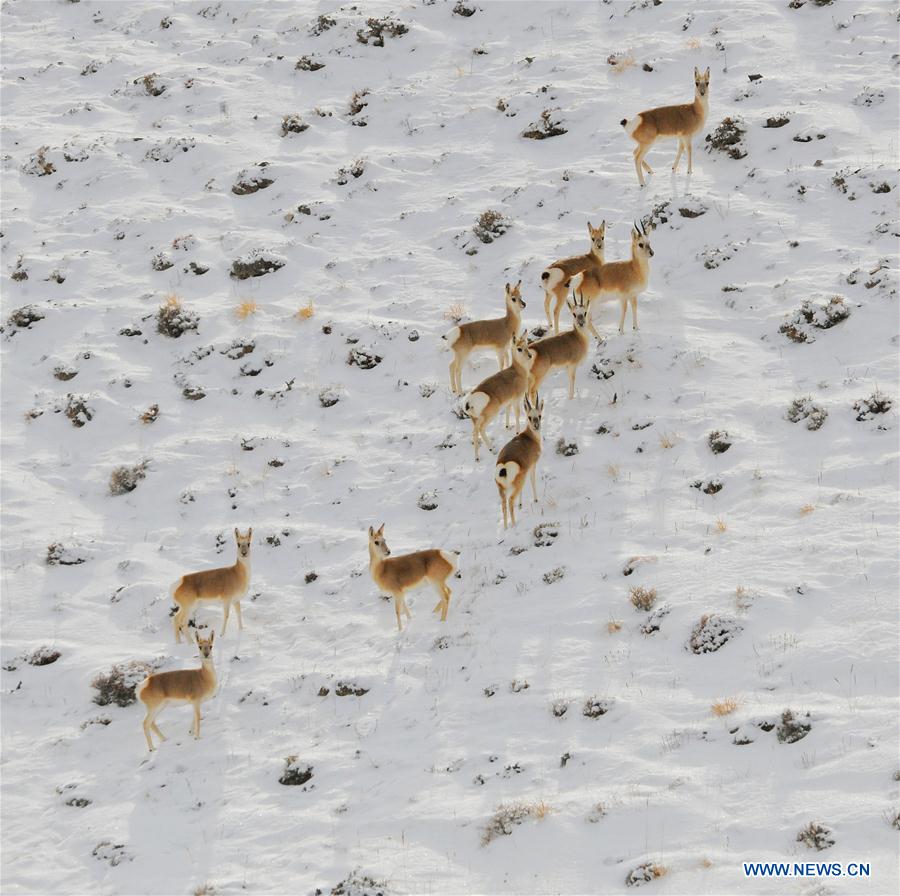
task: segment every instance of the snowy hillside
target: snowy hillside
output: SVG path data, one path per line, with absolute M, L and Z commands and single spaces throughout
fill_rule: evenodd
M 896 2 L 561 2 L 281 3 L 3 2 L 2 25 L 2 887 L 4 894 L 459 893 L 732 893 L 891 893 L 898 877 L 898 238 L 898 6 Z M 474 463 L 470 425 L 450 391 L 444 334 L 455 322 L 502 314 L 504 283 L 521 279 L 528 329 L 545 325 L 540 274 L 549 261 L 588 249 L 587 224 L 607 220 L 606 260 L 625 258 L 635 219 L 654 224 L 650 285 L 639 301 L 640 331 L 617 335 L 618 305 L 594 311 L 599 331 L 569 402 L 564 373 L 547 380 L 539 496 L 504 533 L 490 453 Z M 234 527 L 253 527 L 251 595 L 214 649 L 220 690 L 205 707 L 201 740 L 189 737 L 190 709 L 171 706 L 158 719 L 169 741 L 147 752 L 140 703 L 98 705 L 97 675 L 198 666 L 196 644 L 174 644 L 168 588 L 182 573 L 234 562 Z M 404 632 L 369 575 L 366 531 L 382 522 L 393 554 L 436 546 L 463 552 L 446 623 L 433 614 L 433 591 L 413 592 Z M 694 174 L 670 173 L 675 141 L 660 141 L 647 157 L 656 172 L 641 191 L 621 119 L 653 106 L 692 100 L 694 66 L 711 69 L 709 121 L 694 143 Z M 741 861 L 871 862 L 870 879 L 745 879 Z M 492 352 L 476 354 L 462 374 L 467 389 L 497 369 Z M 221 627 L 219 607 L 199 610 L 197 625 Z

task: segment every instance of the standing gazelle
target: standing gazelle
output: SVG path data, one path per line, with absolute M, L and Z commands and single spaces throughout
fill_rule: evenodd
M 236 609 L 239 628 L 243 630 L 240 600 L 248 593 L 250 580 L 250 551 L 252 539 L 252 527 L 243 536 L 236 527 L 234 533 L 237 545 L 237 557 L 234 565 L 187 574 L 179 578 L 172 587 L 172 597 L 178 608 L 173 619 L 176 641 L 181 643 L 181 636 L 198 602 L 214 601 L 222 604 L 225 613 L 221 635 L 224 636 L 232 604 Z
M 593 228 L 590 222 L 587 223 L 591 243 L 591 247 L 588 253 L 564 258 L 548 266 L 541 274 L 542 286 L 545 291 L 545 312 L 549 326 L 553 327 L 554 333 L 559 333 L 559 320 L 561 309 L 565 303 L 568 295 L 567 282 L 576 274 L 587 269 L 599 268 L 604 263 L 604 248 L 606 224 L 605 219 L 598 228 Z M 551 315 L 551 303 L 555 298 L 555 305 Z
M 676 171 L 683 151 L 687 149 L 688 163 L 688 174 L 692 173 L 692 142 L 694 135 L 704 126 L 708 113 L 710 68 L 703 75 L 694 67 L 695 97 L 693 103 L 659 107 L 641 112 L 631 119 L 621 119 L 621 124 L 638 145 L 633 152 L 636 171 L 641 187 L 645 185 L 643 169 L 652 174 L 652 169 L 644 159 L 656 140 L 661 137 L 675 137 L 679 143 L 672 170 Z
M 518 331 L 521 323 L 521 312 L 526 306 L 520 292 L 521 280 L 514 287 L 507 283 L 505 287 L 505 297 L 506 313 L 504 317 L 474 321 L 453 327 L 443 338 L 447 341 L 454 354 L 454 358 L 450 365 L 451 392 L 458 395 L 463 393 L 461 377 L 463 365 L 471 352 L 477 348 L 493 349 L 496 353 L 500 370 L 506 366 L 510 344 Z
M 532 365 L 528 393 L 532 402 L 536 403 L 538 390 L 547 374 L 554 369 L 567 368 L 569 380 L 569 399 L 574 399 L 574 388 L 577 369 L 587 354 L 589 342 L 587 331 L 587 322 L 589 318 L 589 308 L 583 296 L 567 301 L 569 308 L 573 315 L 573 329 L 553 336 L 548 336 L 530 344 L 536 356 Z
M 200 738 L 201 704 L 213 696 L 218 685 L 211 653 L 215 634 L 211 631 L 208 639 L 201 638 L 195 632 L 195 638 L 201 654 L 201 667 L 197 669 L 174 670 L 149 675 L 136 689 L 136 696 L 143 702 L 147 709 L 143 727 L 149 750 L 155 750 L 151 736 L 151 729 L 163 741 L 167 739 L 157 725 L 156 718 L 160 712 L 170 702 L 185 702 L 193 705 L 194 717 L 190 732 L 196 740 Z
M 536 486 L 536 466 L 542 451 L 541 434 L 540 430 L 544 401 L 539 399 L 533 406 L 527 395 L 524 400 L 524 407 L 527 418 L 527 426 L 505 445 L 501 450 L 497 460 L 494 477 L 498 488 L 503 517 L 504 529 L 508 528 L 509 518 L 513 526 L 516 526 L 515 509 L 515 502 L 518 497 L 520 509 L 522 505 L 521 494 L 527 480 L 530 476 L 534 500 L 538 500 Z
M 492 449 L 492 444 L 486 433 L 486 426 L 497 416 L 501 410 L 506 409 L 506 425 L 509 426 L 510 406 L 515 406 L 516 424 L 518 428 L 520 417 L 520 403 L 528 388 L 529 374 L 536 355 L 528 345 L 525 331 L 513 343 L 511 365 L 485 379 L 469 393 L 464 404 L 465 413 L 473 420 L 473 441 L 476 461 L 479 461 L 479 447 L 482 440 Z
M 644 225 L 635 223 L 631 241 L 631 256 L 629 260 L 605 263 L 598 271 L 586 271 L 574 276 L 570 282 L 571 289 L 579 291 L 588 301 L 590 319 L 594 303 L 619 300 L 621 308 L 618 333 L 624 333 L 624 322 L 628 303 L 632 304 L 633 330 L 638 330 L 637 309 L 637 296 L 645 290 L 649 279 L 649 260 L 654 254 Z
M 405 593 L 426 581 L 430 582 L 438 593 L 440 599 L 432 612 L 441 612 L 441 621 L 446 621 L 451 593 L 446 580 L 457 571 L 459 552 L 430 549 L 392 557 L 384 537 L 384 522 L 377 531 L 370 526 L 368 531 L 369 543 L 370 571 L 375 584 L 393 597 L 398 629 L 402 630 L 401 611 L 411 620 L 411 614 L 405 600 Z

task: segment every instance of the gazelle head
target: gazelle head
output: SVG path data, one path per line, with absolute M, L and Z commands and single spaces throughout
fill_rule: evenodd
M 591 226 L 591 222 L 587 222 L 588 229 L 593 251 L 602 255 L 604 249 L 606 223 L 604 219 L 598 229 Z
M 506 305 L 514 310 L 520 310 L 525 308 L 526 304 L 522 298 L 520 289 L 522 280 L 520 280 L 514 285 L 507 283 L 505 287 L 506 295 Z
M 567 305 L 573 316 L 575 329 L 583 329 L 587 326 L 588 306 L 583 297 L 583 292 L 567 299 Z
M 697 94 L 701 97 L 705 97 L 708 91 L 710 76 L 710 70 L 708 66 L 705 73 L 701 74 L 695 66 L 694 73 L 695 87 Z
M 214 631 L 211 631 L 208 639 L 201 638 L 195 630 L 195 639 L 201 654 L 201 657 L 205 659 L 210 657 L 212 651 L 215 634 Z
M 523 328 L 522 335 L 513 338 L 512 353 L 512 361 L 530 371 L 536 358 L 536 353 L 530 346 L 527 337 L 527 330 Z
M 529 426 L 538 434 L 540 431 L 544 401 L 536 394 L 536 404 L 533 406 L 527 394 L 524 399 L 524 408 L 527 418 Z
M 391 552 L 384 537 L 384 530 L 385 524 L 383 523 L 377 531 L 371 525 L 368 529 L 370 550 L 373 550 L 378 557 L 383 558 L 390 556 Z
M 252 527 L 250 527 L 245 535 L 242 535 L 236 527 L 234 532 L 237 545 L 238 557 L 245 558 L 249 557 L 252 540 Z
M 635 222 L 632 234 L 632 250 L 633 254 L 642 257 L 646 260 L 654 255 L 653 249 L 650 244 L 649 237 L 643 224 Z

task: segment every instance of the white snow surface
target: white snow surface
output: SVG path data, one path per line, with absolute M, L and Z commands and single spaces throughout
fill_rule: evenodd
M 668 872 L 646 884 L 648 893 L 891 893 L 898 880 L 897 406 L 859 421 L 853 403 L 874 393 L 898 400 L 898 3 L 778 2 L 466 3 L 474 15 L 455 14 L 454 3 L 4 2 L 2 8 L 2 800 L 4 893 L 576 893 L 623 893 L 628 872 L 648 861 Z M 540 271 L 557 257 L 588 250 L 586 222 L 608 221 L 606 259 L 626 257 L 631 222 L 662 206 L 638 333 L 616 334 L 617 305 L 594 313 L 604 339 L 580 370 L 572 402 L 563 373 L 548 379 L 538 505 L 527 498 L 516 529 L 503 532 L 490 452 L 474 464 L 470 422 L 455 415 L 442 336 L 458 303 L 470 319 L 502 314 L 504 282 L 522 279 L 528 327 L 544 322 Z M 158 720 L 169 740 L 149 755 L 139 706 L 96 706 L 91 681 L 117 662 L 160 660 L 164 669 L 198 665 L 196 646 L 174 644 L 168 587 L 181 573 L 233 562 L 233 527 L 254 528 L 252 594 L 214 650 L 220 685 L 194 741 L 189 707 L 169 707 Z M 439 622 L 429 588 L 408 598 L 414 617 L 402 633 L 368 573 L 367 526 L 381 524 L 394 554 L 433 546 L 463 552 L 446 623 Z M 640 190 L 622 120 L 652 106 L 691 100 L 693 66 L 711 69 L 710 119 L 695 141 L 693 176 L 669 171 L 676 143 L 660 141 L 647 158 L 656 172 Z M 743 861 L 870 861 L 870 879 L 745 879 Z M 800 344 L 778 330 L 808 299 L 819 305 L 842 295 L 851 316 Z M 156 310 L 174 292 L 200 323 L 177 339 L 156 332 Z M 716 652 L 695 654 L 685 646 L 704 615 L 722 616 L 734 636 Z M 520 802 L 544 808 L 483 846 L 484 830 L 499 806 Z M 703 147 L 726 115 L 743 123 L 743 159 Z M 379 46 L 356 40 L 368 17 L 391 14 L 409 30 Z M 242 282 L 228 276 L 232 262 L 260 250 L 283 268 Z M 145 476 L 128 495 L 109 495 L 112 468 L 147 461 Z M 784 417 L 792 400 L 809 397 L 828 414 L 817 431 Z M 477 216 L 501 211 L 511 226 L 488 245 L 472 236 Z M 657 632 L 628 599 L 632 586 L 657 589 Z M 568 133 L 538 142 L 520 136 L 547 109 Z M 818 853 L 796 839 L 810 821 L 829 827 L 836 844 Z M 800 741 L 782 744 L 773 729 L 787 709 L 811 729 Z M 475 355 L 462 375 L 468 389 L 497 368 L 492 351 Z M 314 770 L 305 786 L 279 784 L 288 756 Z M 76 427 L 63 412 L 70 395 L 83 397 L 91 416 Z M 241 174 L 274 182 L 247 196 L 231 192 Z M 44 316 L 24 329 L 7 319 L 28 304 Z M 351 348 L 382 358 L 371 370 L 347 364 Z M 557 524 L 553 545 L 535 546 L 537 524 Z M 714 455 L 706 437 L 727 430 L 733 447 Z M 201 608 L 197 625 L 220 627 L 220 609 Z M 26 662 L 41 646 L 61 653 L 53 664 Z M 287 114 L 299 114 L 308 129 L 281 136 Z M 582 715 L 586 700 L 605 701 L 602 717 Z M 717 718 L 710 706 L 729 697 L 736 711 Z M 253 343 L 252 354 L 229 358 L 234 341 Z M 294 68 L 303 55 L 325 65 L 316 72 Z M 350 116 L 351 94 L 365 90 L 363 110 Z M 309 29 L 321 14 L 335 21 L 318 35 Z M 556 453 L 558 439 L 577 443 L 578 454 Z M 498 448 L 505 440 L 501 418 L 490 429 Z M 340 682 L 367 694 L 336 697 Z

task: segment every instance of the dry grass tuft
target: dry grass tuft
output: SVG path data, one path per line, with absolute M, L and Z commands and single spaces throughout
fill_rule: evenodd
M 620 472 L 620 468 L 618 464 L 611 463 L 607 465 L 606 471 L 608 476 L 615 482 L 619 482 Z
M 609 634 L 613 634 L 621 630 L 623 624 L 618 620 L 614 619 L 610 619 L 607 624 L 607 630 Z
M 630 600 L 634 607 L 639 610 L 648 611 L 652 608 L 656 601 L 657 597 L 657 592 L 655 588 L 645 588 L 642 586 L 635 586 L 630 589 Z
M 615 74 L 620 74 L 637 64 L 633 54 L 631 51 L 620 53 L 616 53 L 612 54 L 608 57 L 607 62 L 611 67 Z
M 728 715 L 736 711 L 739 705 L 738 701 L 734 698 L 726 698 L 712 703 L 711 710 L 714 716 L 721 717 Z
M 724 534 L 728 528 L 726 522 L 720 517 L 715 520 L 715 531 L 719 534 Z
M 686 47 L 690 49 L 700 49 L 701 45 L 700 39 L 695 37 L 690 37 L 686 42 Z
M 314 306 L 311 299 L 305 306 L 303 306 L 297 311 L 295 316 L 299 319 L 306 320 L 312 318 L 315 312 Z
M 799 512 L 801 516 L 805 516 L 813 513 L 815 509 L 815 505 L 807 503 L 800 508 Z
M 235 310 L 235 314 L 241 321 L 252 315 L 257 313 L 258 309 L 257 303 L 253 300 L 245 300 L 240 303 Z
M 677 435 L 663 432 L 659 437 L 659 444 L 664 449 L 671 449 L 677 443 L 678 439 Z
M 465 305 L 459 302 L 454 302 L 443 314 L 443 318 L 448 321 L 457 324 L 466 316 L 467 312 Z
M 552 807 L 542 801 L 530 803 L 513 803 L 500 805 L 485 827 L 482 833 L 482 846 L 486 846 L 493 840 L 500 836 L 507 836 L 511 834 L 513 827 L 519 825 L 528 818 L 542 820 L 553 811 Z

